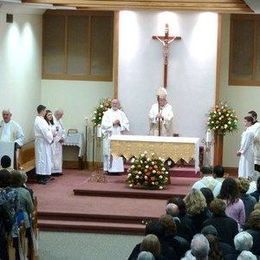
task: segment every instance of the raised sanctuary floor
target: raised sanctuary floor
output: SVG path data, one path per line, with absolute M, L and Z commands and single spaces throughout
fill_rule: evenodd
M 174 195 L 178 195 L 183 196 L 188 193 L 192 184 L 197 180 L 197 177 L 171 177 L 171 184 L 167 186 L 166 190 L 159 191 L 129 189 L 125 181 L 128 175 L 114 176 L 107 176 L 107 183 L 88 182 L 93 172 L 84 170 L 64 170 L 64 175 L 56 178 L 46 185 L 42 185 L 31 183 L 29 185 L 34 191 L 38 199 L 38 221 L 40 230 L 66 231 L 89 232 L 112 233 L 139 234 L 143 234 L 144 228 L 144 223 L 151 219 L 160 217 L 165 211 L 166 200 Z

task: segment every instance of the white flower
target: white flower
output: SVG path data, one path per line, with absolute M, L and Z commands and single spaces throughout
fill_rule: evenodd
M 153 169 L 152 173 L 156 173 L 155 169 L 154 171 Z
M 164 188 L 161 186 L 159 186 L 159 189 L 162 190 Z
M 100 108 L 103 108 L 103 105 L 101 103 Z
M 216 129 L 220 128 L 218 127 L 220 126 L 216 126 Z
M 139 176 L 138 175 L 134 178 L 139 179 Z
M 228 126 L 226 123 L 224 126 L 225 130 Z
M 147 169 L 150 167 L 147 165 L 144 167 Z
M 94 111 L 94 114 L 98 113 L 96 112 L 98 111 Z
M 154 165 L 155 164 L 152 160 L 151 164 Z
M 133 184 L 129 184 L 129 187 L 133 187 Z
M 134 169 L 136 167 L 133 165 L 132 164 L 131 169 Z
M 162 170 L 163 171 L 167 170 L 163 167 Z
M 161 179 L 164 177 L 161 175 L 158 177 Z
M 141 154 L 141 157 L 144 157 L 144 154 Z
M 132 176 L 131 172 L 130 174 L 129 172 L 128 177 Z
M 140 175 L 143 173 L 140 171 L 137 173 Z
M 145 176 L 144 179 L 147 180 L 148 178 L 148 176 Z
M 134 163 L 135 162 L 135 158 L 132 158 L 131 163 Z
M 153 185 L 154 185 L 154 182 L 150 183 Z
M 101 120 L 101 117 L 98 118 Z

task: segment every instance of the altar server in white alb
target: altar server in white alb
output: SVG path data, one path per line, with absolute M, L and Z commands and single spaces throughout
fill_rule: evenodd
M 65 130 L 63 126 L 61 118 L 62 118 L 64 114 L 63 110 L 59 109 L 54 112 L 53 122 L 54 122 L 55 131 L 56 135 L 55 135 L 53 144 L 52 145 L 52 175 L 57 176 L 62 175 L 62 160 L 63 162 L 62 155 L 62 144 L 64 143 L 65 137 Z
M 157 98 L 158 102 L 152 105 L 152 106 L 149 113 L 149 119 L 150 125 L 149 134 L 155 136 L 172 136 L 172 130 L 173 112 L 172 107 L 167 101 L 167 92 L 165 88 L 160 88 L 157 92 Z M 160 127 L 160 132 L 159 130 Z
M 51 145 L 53 142 L 53 135 L 51 127 L 44 118 L 44 117 L 46 113 L 46 107 L 43 105 L 39 105 L 37 108 L 38 115 L 36 116 L 34 125 L 35 139 L 35 147 L 36 167 L 36 171 L 38 182 L 41 184 L 46 184 L 50 178 L 51 174 L 52 164 L 52 154 Z
M 254 154 L 254 164 L 256 173 L 255 180 L 260 176 L 260 122 L 257 121 L 257 113 L 254 111 L 249 111 L 248 114 L 253 117 L 254 120 L 252 128 L 254 133 L 254 142 L 253 146 Z
M 254 154 L 253 150 L 254 134 L 252 127 L 253 123 L 253 118 L 250 116 L 245 116 L 244 119 L 246 129 L 242 134 L 241 142 L 239 151 L 237 152 L 237 156 L 241 157 L 240 158 L 239 163 L 238 176 L 240 177 L 249 178 L 253 178 L 254 174 Z
M 22 129 L 20 125 L 16 122 L 12 120 L 11 121 L 12 114 L 9 109 L 5 109 L 2 111 L 2 115 L 3 119 L 0 123 L 0 141 L 5 142 L 14 142 L 15 148 L 15 163 L 14 167 L 17 168 L 18 166 L 17 162 L 18 164 L 19 151 L 24 142 L 24 134 Z
M 123 134 L 128 131 L 129 131 L 129 122 L 125 114 L 121 109 L 120 111 L 120 103 L 117 99 L 113 99 L 115 100 L 112 100 L 112 108 L 105 112 L 102 119 L 101 128 L 103 136 L 103 146 L 104 164 L 103 168 L 105 172 L 112 172 L 110 173 L 117 172 L 124 172 L 123 158 L 122 157 L 116 158 L 112 158 L 110 148 L 110 142 L 109 138 L 113 135 L 119 135 Z

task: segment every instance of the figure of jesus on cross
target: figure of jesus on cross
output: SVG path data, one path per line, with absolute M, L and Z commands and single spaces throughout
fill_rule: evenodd
M 178 36 L 169 36 L 169 28 L 168 24 L 165 24 L 165 35 L 163 36 L 152 36 L 152 39 L 159 40 L 163 45 L 163 49 L 164 67 L 164 78 L 163 87 L 166 88 L 167 88 L 167 82 L 168 70 L 168 66 L 169 48 L 169 44 L 174 41 L 176 40 L 180 40 L 182 38 Z

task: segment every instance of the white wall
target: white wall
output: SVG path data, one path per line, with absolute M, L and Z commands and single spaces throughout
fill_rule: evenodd
M 150 107 L 156 100 L 155 94 L 157 89 L 163 85 L 163 69 L 162 44 L 152 39 L 152 35 L 164 35 L 164 24 L 169 22 L 170 34 L 182 36 L 182 40 L 171 43 L 170 48 L 168 86 L 168 102 L 173 105 L 175 117 L 174 120 L 175 132 L 182 136 L 199 137 L 204 137 L 205 133 L 205 123 L 207 119 L 206 115 L 211 107 L 214 105 L 215 96 L 216 74 L 217 35 L 218 23 L 218 19 L 217 14 L 211 13 L 187 12 L 136 12 L 120 11 L 119 29 L 119 95 L 122 105 L 130 120 L 132 133 L 137 134 L 148 134 L 148 121 L 147 117 Z
M 220 74 L 221 78 L 220 99 L 229 103 L 236 111 L 239 118 L 239 129 L 236 133 L 229 135 L 225 136 L 224 140 L 224 144 L 223 165 L 227 167 L 238 167 L 238 159 L 236 155 L 236 151 L 238 150 L 240 142 L 240 136 L 244 129 L 243 124 L 243 118 L 249 110 L 254 110 L 258 113 L 260 118 L 260 87 L 252 86 L 230 86 L 228 83 L 229 59 L 229 44 L 230 36 L 229 38 L 230 22 L 229 15 L 225 15 L 223 21 L 223 42 L 222 40 L 223 45 L 221 59 L 221 72 Z
M 27 141 L 33 139 L 33 124 L 36 111 L 36 107 L 40 102 L 41 74 L 41 48 L 42 20 L 41 15 L 14 13 L 14 21 L 11 25 L 5 22 L 6 14 L 4 11 L 0 11 L 0 109 L 9 108 L 13 114 L 13 119 L 17 121 L 23 127 Z

